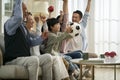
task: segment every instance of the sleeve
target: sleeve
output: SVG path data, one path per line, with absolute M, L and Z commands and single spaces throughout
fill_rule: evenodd
M 37 23 L 36 26 L 36 31 L 37 35 L 41 35 L 41 27 L 39 23 Z
M 58 32 L 57 36 L 58 35 L 56 38 L 53 34 L 50 33 L 48 37 L 48 39 L 49 41 L 48 40 L 49 44 L 53 44 L 54 43 L 63 41 L 63 40 L 72 38 L 71 34 L 66 32 Z
M 60 36 L 59 36 L 57 41 L 60 41 L 58 40 L 62 41 L 66 39 L 69 39 L 73 37 L 71 34 L 72 33 L 62 32 L 61 32 Z
M 12 15 L 10 19 L 7 20 L 4 26 L 5 26 L 5 29 L 8 35 L 14 35 L 16 33 L 16 29 L 21 25 L 23 19 L 22 6 L 22 0 L 15 0 L 15 2 Z
M 43 38 L 41 36 L 32 34 L 31 32 L 29 38 L 30 45 L 31 47 L 39 45 L 43 42 Z
M 84 28 L 86 28 L 87 24 L 88 16 L 89 18 L 89 13 L 87 12 L 85 12 L 83 18 L 82 17 L 82 22 L 81 23 Z
M 64 32 L 66 28 L 68 21 L 68 14 L 64 14 L 63 18 L 63 22 L 61 26 L 61 30 Z
M 49 33 L 47 43 L 47 45 L 52 45 L 57 42 L 57 37 L 56 37 Z

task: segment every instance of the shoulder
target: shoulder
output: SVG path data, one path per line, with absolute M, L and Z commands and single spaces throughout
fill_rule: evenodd
M 89 16 L 89 12 L 85 11 L 84 16 Z

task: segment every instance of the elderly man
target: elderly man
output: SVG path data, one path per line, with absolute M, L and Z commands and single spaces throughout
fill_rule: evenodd
M 30 51 L 30 47 L 33 46 L 41 44 L 42 41 L 47 38 L 47 35 L 44 33 L 40 36 L 33 37 L 29 32 L 25 26 L 25 23 L 27 19 L 28 11 L 26 5 L 21 1 L 23 0 L 16 0 L 15 3 L 13 11 L 11 18 L 7 20 L 4 26 L 5 44 L 4 65 L 5 64 L 14 64 L 24 66 L 28 69 L 29 75 L 29 80 L 38 80 L 38 75 L 39 69 L 38 69 L 40 65 L 42 68 L 43 73 L 42 78 L 42 80 L 53 80 L 52 70 L 57 71 L 55 72 L 59 74 L 59 76 L 56 76 L 55 74 L 54 79 L 56 80 L 60 80 L 65 78 L 69 76 L 68 75 L 67 70 L 66 70 L 64 65 L 62 65 L 64 63 L 61 61 L 62 64 L 58 64 L 58 60 L 57 58 L 53 59 L 51 55 L 48 54 L 39 56 L 31 56 Z M 59 69 L 58 65 L 61 65 L 64 67 L 61 69 Z M 62 70 L 66 71 L 65 72 L 64 75 L 62 74 Z M 53 70 L 53 66 L 56 66 L 55 70 L 54 68 Z

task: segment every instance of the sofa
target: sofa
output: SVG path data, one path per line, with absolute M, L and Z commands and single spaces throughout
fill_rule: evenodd
M 3 65 L 3 59 L 4 49 L 5 51 L 4 46 L 4 38 L 3 34 L 0 34 L 0 80 L 5 79 L 6 80 L 7 79 L 12 80 L 12 79 L 16 80 L 20 79 L 18 80 L 29 80 L 28 77 L 29 79 L 28 75 L 28 71 L 24 66 L 14 65 Z M 39 80 L 41 80 L 42 73 L 41 68 L 40 66 L 39 68 Z

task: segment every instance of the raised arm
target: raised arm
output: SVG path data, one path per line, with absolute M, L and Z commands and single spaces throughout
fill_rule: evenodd
M 16 29 L 20 26 L 23 19 L 22 5 L 22 0 L 15 0 L 15 2 L 12 15 L 10 19 L 7 20 L 4 26 L 5 26 L 6 31 L 8 35 L 14 35 L 16 31 Z
M 88 0 L 87 6 L 83 17 L 82 20 L 81 25 L 85 28 L 86 28 L 87 22 L 89 15 L 90 8 L 91 4 L 90 6 L 91 2 L 91 0 Z
M 36 24 L 36 31 L 37 35 L 41 35 L 41 27 L 39 22 L 40 20 L 38 16 L 36 16 L 34 17 Z
M 63 0 L 63 14 L 65 15 L 61 15 L 62 21 L 62 23 L 61 28 L 62 32 L 66 31 L 66 27 L 68 22 L 68 0 Z
M 88 0 L 87 7 L 86 8 L 86 12 L 89 12 L 90 10 L 90 5 L 91 7 L 90 3 L 91 5 L 91 0 Z
M 68 14 L 68 0 L 63 0 L 63 12 L 64 14 Z

